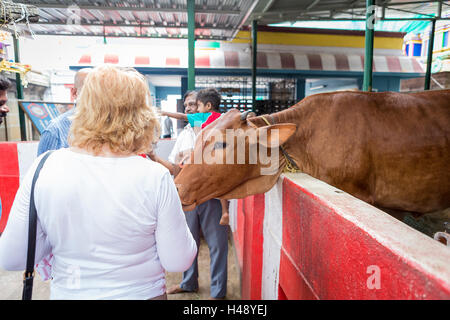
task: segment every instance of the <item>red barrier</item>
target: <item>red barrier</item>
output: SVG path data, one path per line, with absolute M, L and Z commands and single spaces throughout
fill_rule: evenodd
M 245 230 L 243 246 L 243 273 L 242 296 L 248 297 L 250 299 L 261 299 L 261 286 L 263 241 L 262 234 L 263 228 L 261 215 L 264 216 L 264 195 L 255 195 L 243 202 L 243 223 L 242 230 Z
M 303 174 L 284 174 L 279 183 L 268 193 L 238 200 L 231 218 L 233 232 L 237 250 L 243 252 L 241 265 L 243 299 L 444 299 L 450 299 L 450 252 L 446 246 L 411 228 L 385 213 L 331 186 Z
M 241 294 L 244 299 L 261 299 L 261 281 L 262 271 L 263 233 L 262 217 L 264 214 L 264 195 L 257 195 L 246 198 L 238 203 L 237 214 L 236 218 L 237 222 L 237 228 L 234 234 L 234 241 L 240 268 L 242 272 Z
M 2 207 L 2 213 L 0 223 L 0 233 L 2 233 L 6 225 L 16 192 L 19 187 L 20 179 L 19 164 L 17 148 L 17 143 L 0 143 L 0 195 Z
M 8 220 L 10 210 L 14 201 L 15 196 L 20 184 L 21 180 L 28 170 L 29 167 L 37 156 L 37 152 L 38 142 L 2 142 L 0 145 L 0 196 L 2 204 L 2 213 L 0 223 L 0 233 L 3 232 Z

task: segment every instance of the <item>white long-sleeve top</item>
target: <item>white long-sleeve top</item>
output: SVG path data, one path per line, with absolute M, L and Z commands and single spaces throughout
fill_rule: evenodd
M 38 218 L 37 229 L 36 263 L 51 252 L 54 256 L 50 299 L 148 299 L 165 293 L 165 270 L 172 272 L 183 272 L 190 267 L 197 253 L 196 244 L 188 228 L 176 189 L 168 170 L 159 164 L 138 156 L 119 158 L 98 157 L 74 152 L 69 149 L 59 149 L 49 157 L 41 172 L 35 188 L 35 200 Z M 26 262 L 29 206 L 32 179 L 42 154 L 32 165 L 16 195 L 5 230 L 0 239 L 0 267 L 7 270 L 24 270 Z

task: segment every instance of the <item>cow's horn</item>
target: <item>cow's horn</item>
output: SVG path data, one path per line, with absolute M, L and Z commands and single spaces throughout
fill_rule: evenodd
M 247 111 L 241 114 L 241 121 L 246 121 L 246 119 L 250 116 L 255 116 L 257 115 L 253 112 L 249 110 L 250 111 Z
M 247 115 L 248 115 L 250 111 L 247 111 L 241 114 L 241 121 L 245 121 L 247 117 Z

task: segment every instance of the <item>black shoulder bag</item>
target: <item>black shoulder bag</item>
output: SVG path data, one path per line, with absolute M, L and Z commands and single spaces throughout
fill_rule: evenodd
M 35 254 L 36 244 L 37 222 L 37 214 L 34 199 L 34 191 L 36 182 L 39 176 L 41 170 L 45 162 L 50 155 L 54 151 L 49 151 L 41 160 L 38 165 L 33 178 L 30 196 L 29 213 L 28 247 L 27 256 L 26 269 L 24 273 L 23 288 L 22 300 L 31 300 L 32 296 L 33 284 L 34 276 Z

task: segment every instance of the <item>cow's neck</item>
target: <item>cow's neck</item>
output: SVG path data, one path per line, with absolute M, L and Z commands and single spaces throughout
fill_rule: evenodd
M 265 126 L 267 125 L 263 118 L 264 117 L 274 124 L 283 123 L 293 123 L 299 125 L 300 123 L 300 115 L 304 110 L 300 106 L 301 101 L 292 107 L 279 112 L 268 115 L 268 114 L 262 116 L 258 116 L 250 119 L 252 123 L 259 127 Z

